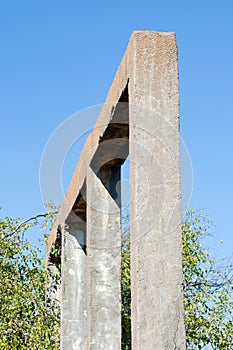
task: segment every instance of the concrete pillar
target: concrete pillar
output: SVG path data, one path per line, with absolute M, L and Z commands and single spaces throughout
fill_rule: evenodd
M 104 349 L 113 350 L 117 350 L 121 348 L 121 287 L 120 281 L 121 273 L 121 231 L 120 208 L 117 202 L 117 198 L 113 198 L 111 191 L 116 193 L 115 187 L 120 177 L 120 168 L 108 168 L 104 167 L 97 175 L 91 168 L 88 169 L 87 180 L 87 248 L 88 270 L 88 332 L 87 336 L 88 342 L 87 349 L 96 350 Z
M 133 198 L 131 202 L 131 275 L 132 307 L 132 350 L 162 350 L 185 349 L 185 335 L 183 317 L 182 260 L 181 209 L 180 169 L 179 150 L 179 105 L 177 59 L 177 51 L 174 33 L 135 32 L 132 37 L 133 53 L 132 72 L 129 80 L 130 156 L 131 165 L 130 174 L 131 187 L 133 191 Z
M 86 223 L 73 213 L 72 218 L 74 220 L 67 220 L 63 231 L 62 252 L 62 296 L 61 319 L 61 349 L 64 350 L 73 349 L 86 350 L 87 316 L 86 291 L 86 265 L 85 242 Z

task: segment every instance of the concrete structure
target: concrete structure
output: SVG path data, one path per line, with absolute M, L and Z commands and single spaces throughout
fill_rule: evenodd
M 132 34 L 126 51 L 110 89 L 104 106 L 93 130 L 87 140 L 79 160 L 70 185 L 47 244 L 47 261 L 52 243 L 56 241 L 58 226 L 61 232 L 62 250 L 62 305 L 61 350 L 73 350 L 94 349 L 116 350 L 121 348 L 121 226 L 120 169 L 129 153 L 130 157 L 131 208 L 130 214 L 132 322 L 132 350 L 160 350 L 185 349 L 185 335 L 183 317 L 181 217 L 181 201 L 179 151 L 179 109 L 177 51 L 174 33 L 163 33 L 144 31 L 137 31 Z

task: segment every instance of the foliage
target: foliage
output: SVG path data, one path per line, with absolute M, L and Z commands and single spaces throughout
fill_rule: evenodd
M 233 301 L 232 297 L 233 287 L 233 266 L 231 261 L 223 261 L 217 262 L 205 248 L 204 241 L 210 234 L 211 225 L 207 218 L 200 213 L 196 213 L 192 210 L 187 212 L 182 228 L 183 246 L 183 272 L 185 319 L 187 342 L 187 350 L 196 349 L 202 349 L 206 346 L 210 349 L 228 350 L 233 349 Z M 122 254 L 122 320 L 123 326 L 122 349 L 126 350 L 130 349 L 130 255 L 129 238 L 124 234 Z
M 205 240 L 209 235 L 211 225 L 207 218 L 200 213 L 196 214 L 192 209 L 187 214 L 183 226 L 183 263 L 184 285 L 184 298 L 185 318 L 187 342 L 187 349 L 203 349 L 205 345 L 211 346 L 211 349 L 232 349 L 233 339 L 233 301 L 232 297 L 233 293 L 233 266 L 231 261 L 222 261 L 218 262 L 213 258 L 205 247 Z
M 47 275 L 39 249 L 32 246 L 25 237 L 25 234 L 40 222 L 43 230 L 50 225 L 54 217 L 54 211 L 47 214 L 39 215 L 23 222 L 7 217 L 0 219 L 0 321 L 0 349 L 8 350 L 35 349 L 59 349 L 59 308 L 56 302 L 47 297 L 45 291 L 49 276 Z
M 122 247 L 122 262 L 121 285 L 122 307 L 121 313 L 122 321 L 122 349 L 127 350 L 131 350 L 131 300 L 130 277 L 130 250 L 128 234 L 128 226 L 126 225 L 123 230 Z M 126 218 L 127 222 L 129 218 Z

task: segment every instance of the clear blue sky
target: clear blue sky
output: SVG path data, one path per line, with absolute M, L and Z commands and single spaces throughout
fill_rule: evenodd
M 216 237 L 213 246 L 215 252 L 221 256 L 233 254 L 233 234 L 232 230 L 233 208 L 233 42 L 233 2 L 229 0 L 217 1 L 103 1 L 91 2 L 51 0 L 29 1 L 9 1 L 0 2 L 0 40 L 1 44 L 0 67 L 1 165 L 0 202 L 2 215 L 21 216 L 28 217 L 44 210 L 39 187 L 39 166 L 43 149 L 50 135 L 61 122 L 74 113 L 82 109 L 96 104 L 103 103 L 130 36 L 134 30 L 176 31 L 179 54 L 179 66 L 181 109 L 181 133 L 190 153 L 194 172 L 194 187 L 191 206 L 197 209 L 202 207 L 216 225 Z M 69 178 L 72 172 L 72 167 L 65 169 Z M 220 239 L 224 240 L 224 244 L 219 244 Z

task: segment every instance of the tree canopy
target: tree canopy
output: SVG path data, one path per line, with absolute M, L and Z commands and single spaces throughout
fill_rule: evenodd
M 200 213 L 197 215 L 191 209 L 187 214 L 183 226 L 183 264 L 184 286 L 184 299 L 185 317 L 187 344 L 187 349 L 202 349 L 206 346 L 211 346 L 212 349 L 233 349 L 233 268 L 232 259 L 228 259 L 217 261 L 209 252 L 206 248 L 205 239 L 210 235 L 211 229 L 211 225 L 208 219 Z
M 53 219 L 53 215 L 47 214 L 45 215 L 40 215 L 24 222 L 19 219 L 15 220 L 9 217 L 0 219 L 0 324 L 0 349 L 8 350 L 31 349 L 59 349 L 59 326 L 60 310 L 56 303 L 48 298 L 45 292 L 49 277 L 44 265 L 44 260 L 38 247 L 33 246 L 25 237 L 26 232 L 34 227 L 38 229 L 39 220 L 41 224 L 43 232 Z

